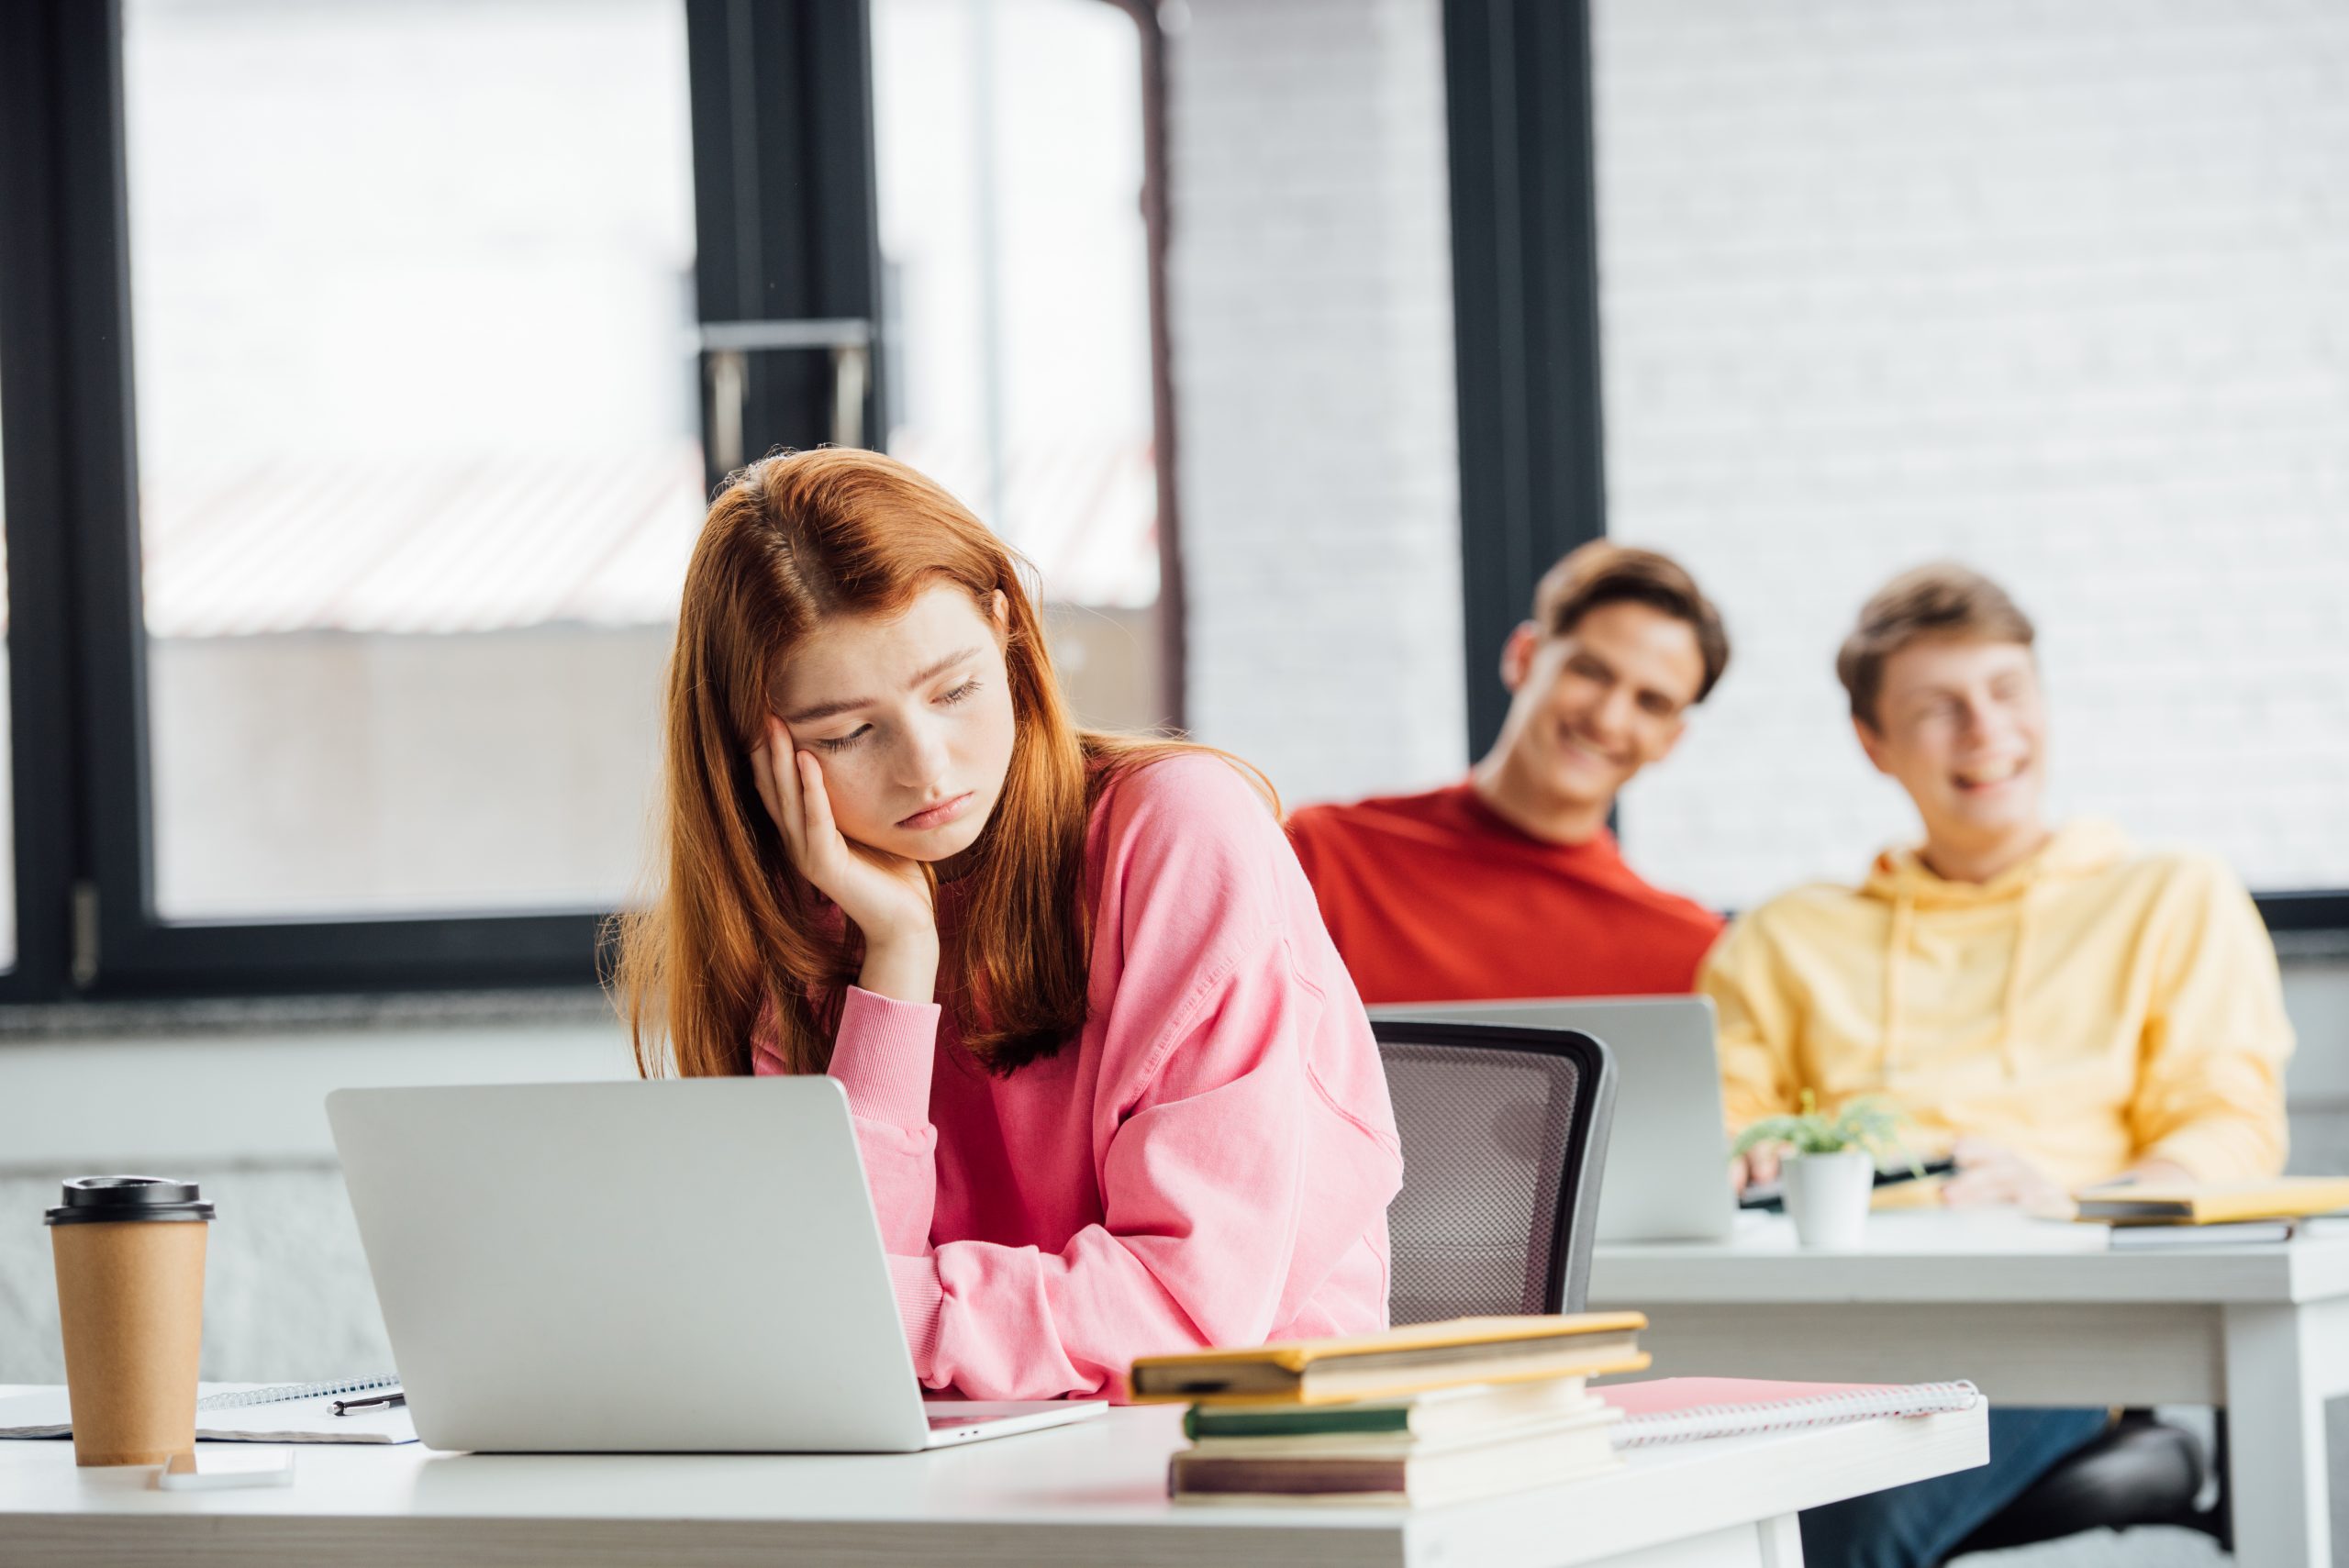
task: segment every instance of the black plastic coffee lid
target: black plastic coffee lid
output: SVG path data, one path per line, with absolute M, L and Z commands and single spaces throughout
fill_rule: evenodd
M 46 1224 L 184 1221 L 211 1221 L 215 1217 L 214 1205 L 200 1200 L 198 1184 L 149 1176 L 119 1175 L 74 1178 L 62 1183 L 63 1206 L 46 1210 Z

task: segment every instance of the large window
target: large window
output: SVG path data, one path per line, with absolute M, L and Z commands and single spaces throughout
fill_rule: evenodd
M 702 502 L 693 296 L 694 227 L 685 15 L 674 0 L 484 0 L 428 7 L 395 0 L 290 7 L 273 0 L 129 0 L 123 10 L 126 155 L 157 911 L 162 918 L 471 908 L 609 907 L 627 893 L 641 853 L 658 675 Z
M 2141 838 L 2213 847 L 2257 889 L 2349 887 L 2349 642 L 2339 636 L 2349 568 L 2349 206 L 2322 197 L 2349 175 L 2349 11 L 2325 6 L 2097 13 L 2057 6 L 2002 12 L 1994 26 L 1963 3 L 1889 7 L 1600 0 L 1592 6 L 1609 533 L 1678 554 L 1722 604 L 1737 646 L 1732 669 L 1674 759 L 1637 783 L 1622 807 L 1628 851 L 1645 874 L 1717 903 L 1742 906 L 1807 876 L 1855 877 L 1874 847 L 1914 834 L 1906 803 L 1859 755 L 1831 668 L 1836 644 L 1865 595 L 1898 568 L 1953 556 L 2000 578 L 2038 622 L 2052 706 L 2054 804 L 2113 817 Z

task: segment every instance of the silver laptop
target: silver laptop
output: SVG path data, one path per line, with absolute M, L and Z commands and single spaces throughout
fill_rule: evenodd
M 343 1089 L 326 1105 L 402 1384 L 421 1440 L 437 1449 L 511 1451 L 914 1451 L 1097 1417 L 1102 1401 L 925 1402 L 915 1376 L 841 1084 L 826 1076 L 465 1087 Z
M 1596 1238 L 1598 1242 L 1726 1239 L 1735 1223 L 1736 1205 L 1727 1183 L 1723 1103 L 1719 1074 L 1713 1004 L 1708 997 L 1670 997 L 1393 1005 L 1370 1008 L 1374 1017 L 1467 1021 L 1570 1029 L 1594 1036 L 1608 1046 L 1618 1073 L 1615 1106 L 1600 1190 Z

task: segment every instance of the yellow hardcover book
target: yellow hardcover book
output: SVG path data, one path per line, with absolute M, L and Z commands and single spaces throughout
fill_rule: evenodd
M 1630 1312 L 1555 1316 L 1486 1317 L 1417 1325 L 1371 1335 L 1278 1342 L 1256 1348 L 1218 1350 L 1141 1358 L 1134 1362 L 1129 1387 L 1135 1402 L 1182 1401 L 1214 1404 L 1317 1404 L 1402 1396 L 1424 1390 L 1473 1383 L 1505 1383 L 1643 1369 L 1650 1359 L 1636 1348 L 1636 1331 L 1646 1325 L 1642 1314 Z
M 2119 1226 L 2202 1225 L 2256 1219 L 2300 1218 L 2349 1208 L 2349 1177 L 2288 1177 L 2262 1180 L 2208 1183 L 2133 1183 L 2086 1189 L 2076 1195 L 2079 1218 Z

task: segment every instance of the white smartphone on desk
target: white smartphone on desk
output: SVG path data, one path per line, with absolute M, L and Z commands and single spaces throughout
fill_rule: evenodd
M 295 1459 L 292 1448 L 225 1443 L 202 1445 L 193 1451 L 173 1456 L 156 1474 L 155 1487 L 166 1490 L 190 1490 L 292 1485 L 295 1474 Z

